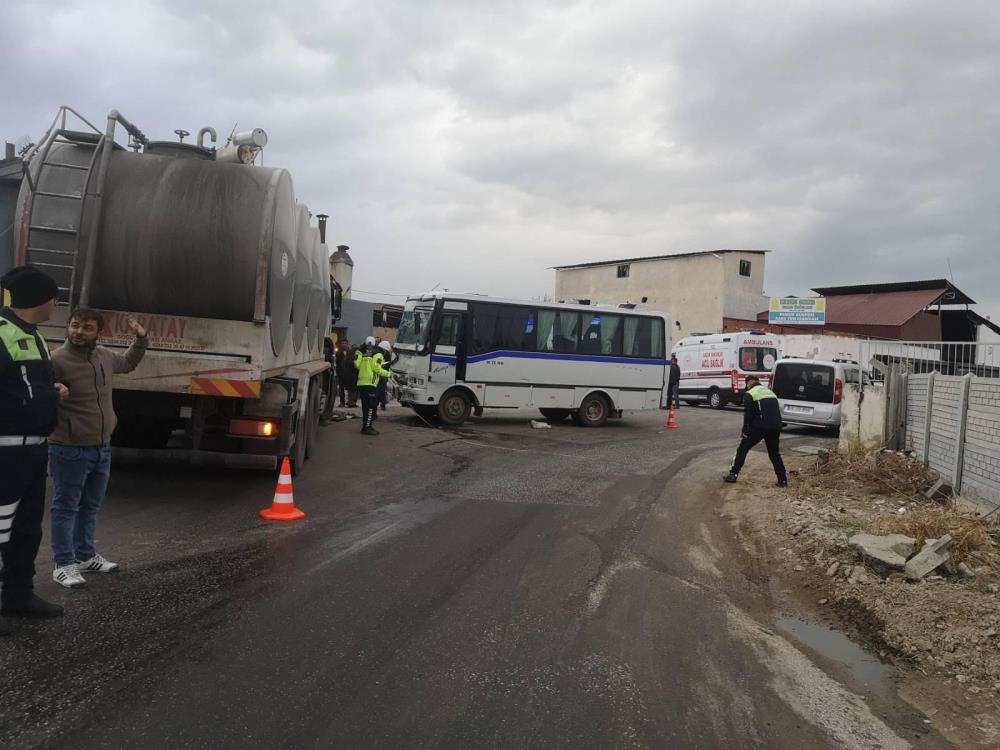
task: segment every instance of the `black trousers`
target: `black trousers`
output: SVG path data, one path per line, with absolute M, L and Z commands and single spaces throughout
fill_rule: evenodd
M 751 428 L 739 445 L 732 465 L 731 472 L 738 475 L 744 465 L 749 451 L 761 441 L 765 442 L 768 454 L 778 480 L 783 481 L 787 480 L 786 470 L 781 457 L 779 446 L 781 429 L 764 430 L 755 428 Z
M 35 569 L 35 560 L 42 538 L 42 523 L 44 514 L 46 481 L 48 460 L 48 445 L 42 445 L 0 447 L 0 555 L 3 561 L 2 585 L 2 600 L 9 603 L 23 601 L 32 594 Z
M 378 404 L 378 396 L 376 387 L 372 386 L 359 386 L 358 389 L 360 396 L 362 412 L 362 429 L 371 427 L 375 418 Z

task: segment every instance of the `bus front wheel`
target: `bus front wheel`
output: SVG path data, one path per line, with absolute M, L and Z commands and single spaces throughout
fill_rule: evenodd
M 449 426 L 456 426 L 460 425 L 469 419 L 472 407 L 469 397 L 462 391 L 456 389 L 445 393 L 438 405 L 438 416 L 442 423 Z
M 573 413 L 573 418 L 575 423 L 581 426 L 590 427 L 597 427 L 603 425 L 609 416 L 610 408 L 607 400 L 601 394 L 590 394 L 582 402 L 578 411 Z

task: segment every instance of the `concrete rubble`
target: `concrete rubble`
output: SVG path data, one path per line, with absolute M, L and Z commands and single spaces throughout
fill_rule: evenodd
M 874 571 L 884 576 L 889 574 L 892 570 L 900 571 L 904 570 L 908 559 L 915 553 L 916 539 L 900 534 L 895 534 L 880 536 L 864 533 L 858 533 L 849 539 L 849 546 L 859 552 L 862 557 Z
M 928 499 L 942 501 L 950 499 L 954 493 L 952 486 L 946 480 L 938 478 L 933 485 L 923 493 Z
M 912 559 L 908 560 L 905 566 L 905 573 L 907 580 L 918 581 L 952 560 L 950 551 L 953 541 L 948 533 L 939 539 L 926 541 L 923 548 Z

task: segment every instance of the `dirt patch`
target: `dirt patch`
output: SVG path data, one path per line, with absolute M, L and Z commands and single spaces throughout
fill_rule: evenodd
M 879 454 L 872 457 L 831 454 L 829 458 L 787 456 L 791 484 L 787 491 L 776 487 L 767 461 L 751 461 L 737 485 L 725 490 L 727 502 L 724 508 L 747 538 L 763 538 L 770 568 L 822 612 L 888 662 L 900 667 L 912 675 L 901 687 L 901 695 L 926 713 L 937 730 L 962 747 L 1000 747 L 1000 523 L 964 516 L 955 505 L 928 500 L 923 494 L 930 479 L 922 467 L 899 454 Z M 922 542 L 949 532 L 955 540 L 952 556 L 975 572 L 975 578 L 933 575 L 919 583 L 907 583 L 900 572 L 884 578 L 865 566 L 863 559 L 847 544 L 850 536 L 861 531 L 877 534 L 904 533 Z

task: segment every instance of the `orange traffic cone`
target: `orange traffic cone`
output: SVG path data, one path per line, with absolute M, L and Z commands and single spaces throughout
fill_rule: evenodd
M 266 520 L 283 521 L 297 520 L 305 517 L 304 512 L 294 506 L 293 491 L 289 460 L 287 456 L 282 461 L 280 474 L 277 483 L 273 501 L 271 507 L 259 510 L 259 515 Z
M 676 421 L 675 406 L 670 406 L 668 410 L 668 417 L 665 423 L 664 427 L 668 429 L 675 429 L 679 427 Z

